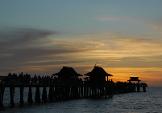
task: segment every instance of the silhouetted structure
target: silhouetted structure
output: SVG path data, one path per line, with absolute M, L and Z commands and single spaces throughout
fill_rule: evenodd
M 15 97 L 15 89 L 16 87 L 20 89 L 20 99 L 19 103 L 22 107 L 24 104 L 24 88 L 28 86 L 28 97 L 27 102 L 30 104 L 36 103 L 38 104 L 42 103 L 59 101 L 68 99 L 87 98 L 106 97 L 114 94 L 123 93 L 136 92 L 140 91 L 140 87 L 142 87 L 144 92 L 146 91 L 147 84 L 145 83 L 140 83 L 140 81 L 138 77 L 130 77 L 130 79 L 126 82 L 118 82 L 114 83 L 113 81 L 108 79 L 112 75 L 106 72 L 102 67 L 96 66 L 92 69 L 92 71 L 84 75 L 88 76 L 84 79 L 80 79 L 84 77 L 83 76 L 79 74 L 71 67 L 65 67 L 65 66 L 57 73 L 56 73 L 51 76 L 39 76 L 35 75 L 33 78 L 30 74 L 18 73 L 20 74 L 13 73 L 9 73 L 8 76 L 2 77 L 0 77 L 0 109 L 4 108 L 3 102 L 4 92 L 6 87 L 10 88 L 9 89 L 10 97 L 10 106 L 13 107 L 15 106 L 14 95 Z M 33 87 L 35 88 L 35 91 L 32 91 Z M 40 88 L 43 88 L 42 93 L 41 92 Z M 34 100 L 33 101 L 33 96 L 35 96 Z M 46 89 L 49 88 L 49 90 Z M 136 82 L 138 83 L 133 83 Z
M 58 86 L 56 87 L 57 91 L 56 93 L 60 92 L 59 93 L 60 96 L 62 96 L 59 98 L 64 99 L 78 98 L 80 97 L 80 93 L 79 91 L 81 87 L 80 87 L 82 83 L 81 79 L 78 79 L 80 78 L 78 77 L 83 75 L 79 74 L 71 67 L 64 66 L 58 73 L 52 75 L 57 78 L 57 82 L 59 83 L 59 88 Z
M 111 76 L 112 76 L 112 75 L 106 72 L 103 68 L 98 66 L 94 66 L 94 67 L 91 72 L 89 72 L 86 74 L 84 74 L 88 77 L 86 83 L 86 85 L 87 83 L 86 88 L 88 88 L 87 92 L 85 93 L 88 93 L 89 96 L 89 94 L 93 97 L 100 97 L 104 95 L 105 96 L 107 96 L 108 92 L 107 94 L 108 90 L 108 84 L 109 80 L 108 77 Z
M 141 88 L 140 84 L 141 86 L 140 81 L 142 80 L 139 80 L 139 77 L 133 76 L 131 77 L 130 77 L 129 81 L 128 79 L 129 83 L 136 82 L 133 84 L 137 84 L 135 86 L 135 91 L 140 92 L 140 86 Z
M 60 80 L 66 82 L 64 81 L 68 81 L 71 80 L 69 81 L 73 80 L 77 80 L 79 76 L 83 76 L 80 74 L 79 74 L 71 67 L 64 66 L 58 73 L 53 74 L 53 76 L 55 76 Z
M 112 75 L 106 72 L 103 68 L 98 66 L 94 66 L 94 67 L 91 72 L 89 72 L 86 74 L 85 75 L 89 77 L 89 81 L 91 81 L 95 83 L 101 83 L 101 84 L 107 81 L 108 81 L 108 77 L 111 76 L 112 76 Z
M 139 77 L 133 76 L 134 77 L 129 77 L 131 78 L 127 81 L 132 82 L 134 81 L 139 83 L 141 80 L 139 80 Z
M 142 87 L 143 88 L 143 92 L 147 92 L 146 91 L 147 84 L 145 83 L 139 83 L 142 81 L 138 78 L 140 77 L 138 77 L 134 76 L 130 77 L 129 81 L 128 79 L 129 83 L 134 83 L 134 85 L 135 89 L 134 87 L 135 91 L 140 92 L 140 88 Z

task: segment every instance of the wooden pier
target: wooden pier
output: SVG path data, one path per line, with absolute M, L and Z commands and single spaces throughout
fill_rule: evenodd
M 85 73 L 86 79 L 82 79 L 79 77 L 83 75 L 78 74 L 73 68 L 69 67 L 63 67 L 58 73 L 54 74 L 51 76 L 37 76 L 31 77 L 31 75 L 22 73 L 18 74 L 13 73 L 13 74 L 9 73 L 9 75 L 5 77 L 1 77 L 0 80 L 0 109 L 4 109 L 3 100 L 5 90 L 8 86 L 9 90 L 10 96 L 10 106 L 13 107 L 15 106 L 15 102 L 14 97 L 15 88 L 19 88 L 20 94 L 19 102 L 20 106 L 24 106 L 24 103 L 32 104 L 36 103 L 39 104 L 43 104 L 49 102 L 54 102 L 73 99 L 86 98 L 102 98 L 102 97 L 106 98 L 114 94 L 124 93 L 146 91 L 147 84 L 145 83 L 140 83 L 137 78 L 131 78 L 126 82 L 118 82 L 114 83 L 114 82 L 108 79 L 108 77 L 112 75 L 105 72 L 102 67 L 95 66 L 92 71 L 86 74 Z M 24 102 L 24 88 L 28 88 L 28 97 L 27 102 Z M 33 87 L 36 89 L 34 93 L 32 89 Z M 137 83 L 133 83 L 132 81 L 138 81 Z M 40 88 L 43 88 L 42 93 L 41 92 Z M 49 90 L 46 89 L 48 88 Z M 143 90 L 140 89 L 142 88 Z

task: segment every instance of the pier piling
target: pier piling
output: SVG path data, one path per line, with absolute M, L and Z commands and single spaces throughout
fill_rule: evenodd
M 24 103 L 24 88 L 23 84 L 20 88 L 20 105 L 22 106 Z
M 46 103 L 47 101 L 47 92 L 46 87 L 43 87 L 42 96 L 42 103 Z
M 28 103 L 31 104 L 33 103 L 32 94 L 32 90 L 31 86 L 29 86 L 28 97 Z
M 14 102 L 14 97 L 15 87 L 14 86 L 10 86 L 10 106 L 13 107 L 14 107 L 15 103 Z
M 39 86 L 36 86 L 35 97 L 35 103 L 39 103 L 38 104 L 41 102 L 40 95 L 40 90 Z
M 3 104 L 3 97 L 5 89 L 4 84 L 3 86 L 3 82 L 0 81 L 0 109 L 3 109 L 4 105 Z

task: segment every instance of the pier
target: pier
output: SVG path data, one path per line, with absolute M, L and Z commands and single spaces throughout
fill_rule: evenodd
M 141 91 L 146 92 L 147 83 L 141 83 L 138 77 L 130 77 L 129 81 L 123 82 L 114 82 L 111 80 L 109 80 L 109 76 L 114 76 L 106 72 L 103 68 L 98 66 L 94 66 L 94 68 L 89 72 L 85 74 L 85 78 L 80 74 L 75 71 L 72 67 L 64 67 L 57 73 L 53 74 L 50 76 L 37 76 L 39 75 L 31 76 L 30 74 L 20 73 L 18 74 L 14 73 L 10 73 L 6 76 L 0 77 L 0 109 L 4 109 L 3 101 L 4 93 L 6 88 L 9 88 L 10 98 L 10 106 L 13 107 L 15 106 L 15 102 L 14 98 L 15 94 L 15 88 L 19 88 L 19 92 L 20 96 L 19 105 L 22 106 L 26 103 L 30 105 L 35 103 L 36 104 L 44 104 L 48 102 L 54 102 L 67 100 L 85 98 L 106 98 L 115 94 L 126 93 L 135 92 L 139 92 Z M 24 88 L 28 88 L 28 97 L 27 102 L 24 102 Z M 32 88 L 35 88 L 35 92 L 33 92 Z M 43 88 L 42 93 L 40 89 L 40 88 Z M 134 81 L 136 82 L 138 83 L 134 83 Z

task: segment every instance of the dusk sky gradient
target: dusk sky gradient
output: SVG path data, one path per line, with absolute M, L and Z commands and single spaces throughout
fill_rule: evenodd
M 111 78 L 115 81 L 122 80 L 120 81 L 125 81 L 132 75 L 137 75 L 151 86 L 162 86 L 162 0 L 1 0 L 0 3 L 0 75 L 7 75 L 8 72 L 21 72 L 21 71 L 30 73 L 47 74 L 58 72 L 62 66 L 73 66 L 79 73 L 84 74 L 91 70 L 95 64 L 103 67 L 108 72 L 115 75 Z

